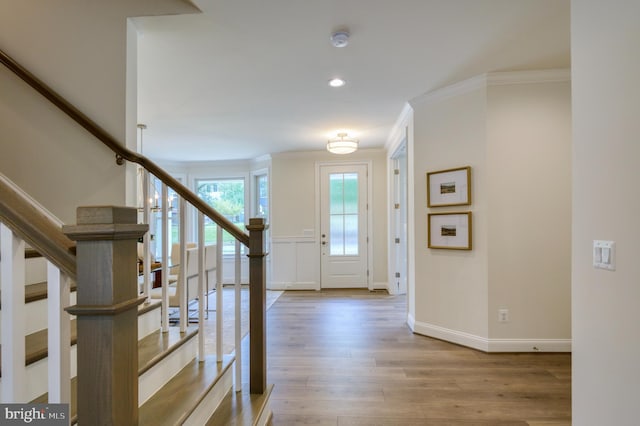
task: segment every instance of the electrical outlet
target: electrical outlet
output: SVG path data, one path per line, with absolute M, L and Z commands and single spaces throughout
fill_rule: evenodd
M 499 309 L 498 314 L 498 321 L 501 322 L 508 322 L 509 320 L 509 310 L 507 309 Z

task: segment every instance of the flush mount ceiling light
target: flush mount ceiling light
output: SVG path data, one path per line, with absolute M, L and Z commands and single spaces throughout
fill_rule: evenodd
M 331 35 L 330 40 L 333 46 L 337 48 L 341 48 L 347 46 L 350 34 L 347 30 L 341 30 L 335 32 Z
M 327 145 L 327 150 L 334 154 L 347 154 L 355 152 L 358 148 L 358 140 L 352 138 L 348 138 L 347 133 L 338 133 L 336 138 L 328 140 Z
M 330 87 L 338 88 L 343 86 L 347 83 L 346 82 L 344 79 L 338 78 L 334 78 L 330 80 L 329 81 L 328 83 Z

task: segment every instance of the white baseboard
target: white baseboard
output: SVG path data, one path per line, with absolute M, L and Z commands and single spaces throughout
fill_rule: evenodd
M 489 352 L 572 352 L 572 339 L 489 339 Z
M 422 322 L 416 322 L 414 317 L 408 314 L 407 324 L 414 333 L 424 335 L 490 353 L 505 352 L 571 352 L 571 339 L 491 339 Z
M 385 290 L 390 293 L 390 290 L 387 282 L 374 282 L 372 285 L 372 290 Z
M 314 282 L 271 282 L 269 286 L 269 290 L 279 290 L 283 291 L 288 290 L 319 290 L 318 283 Z

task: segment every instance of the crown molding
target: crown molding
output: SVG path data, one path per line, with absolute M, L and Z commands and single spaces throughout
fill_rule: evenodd
M 511 72 L 493 72 L 487 74 L 487 85 L 492 86 L 522 84 L 551 83 L 556 82 L 566 82 L 571 80 L 571 73 L 570 69 L 550 69 L 546 70 L 519 71 Z
M 448 99 L 476 90 L 485 88 L 487 84 L 486 74 L 483 74 L 434 90 L 418 96 L 410 100 L 409 104 L 414 108 L 419 105 L 431 104 Z
M 414 108 L 419 105 L 431 104 L 438 102 L 477 90 L 491 86 L 563 82 L 571 81 L 571 73 L 570 69 L 548 69 L 546 70 L 536 70 L 501 72 L 493 72 L 479 75 L 432 91 L 416 97 L 410 100 L 409 103 Z

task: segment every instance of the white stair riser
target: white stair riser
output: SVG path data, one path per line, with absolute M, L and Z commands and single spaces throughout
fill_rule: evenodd
M 47 263 L 46 259 L 40 257 L 38 258 L 31 258 L 25 259 L 25 285 L 35 284 L 47 281 Z
M 140 340 L 161 328 L 161 308 L 157 308 L 138 316 L 138 339 Z
M 40 396 L 48 391 L 48 357 L 41 360 L 26 367 L 27 371 L 26 374 L 27 378 L 26 391 L 27 394 L 25 398 L 28 402 Z M 76 345 L 72 345 L 70 353 L 71 365 L 70 373 L 72 377 L 76 377 L 77 354 Z M 4 400 L 1 394 L 2 390 L 0 385 L 0 400 Z
M 25 324 L 25 334 L 30 334 L 47 328 L 48 317 L 47 316 L 48 310 L 47 299 L 37 301 L 26 304 L 27 310 Z M 155 309 L 147 312 L 143 315 L 139 316 L 138 323 L 138 334 L 140 340 L 160 328 L 161 314 L 159 309 Z M 76 292 L 70 293 L 70 305 L 76 305 Z M 75 315 L 69 318 L 74 319 Z M 1 314 L 0 319 L 1 322 Z
M 41 257 L 36 258 L 31 258 L 25 259 L 26 263 L 25 268 L 25 279 L 26 285 L 38 283 L 47 281 L 47 260 Z
M 26 304 L 25 334 L 30 334 L 47 328 L 48 316 L 47 317 L 48 309 L 47 300 L 43 299 Z M 70 305 L 74 305 L 76 302 L 76 293 L 73 291 L 70 295 Z M 75 318 L 73 315 L 71 319 Z M 1 314 L 0 319 L 1 321 Z
M 194 337 L 181 346 L 160 362 L 142 375 L 139 380 L 139 405 L 143 404 L 169 380 L 195 358 L 197 351 L 197 337 Z

